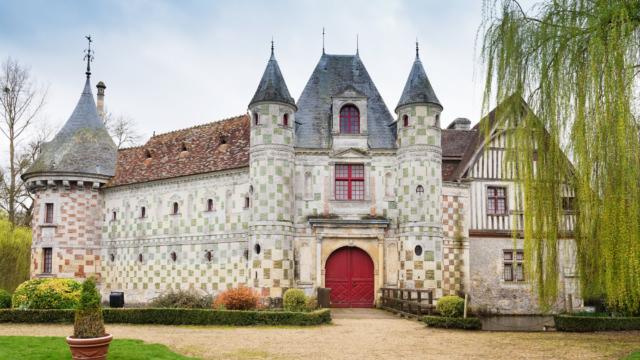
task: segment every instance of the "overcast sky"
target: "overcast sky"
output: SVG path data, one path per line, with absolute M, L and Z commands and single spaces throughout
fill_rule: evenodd
M 356 35 L 359 34 L 360 56 L 390 110 L 395 108 L 414 59 L 415 38 L 419 39 L 423 65 L 443 106 L 443 127 L 457 117 L 468 117 L 475 123 L 481 114 L 482 79 L 477 74 L 476 33 L 481 20 L 482 0 L 416 1 L 367 0 L 359 1 L 175 1 L 142 0 L 100 1 L 39 1 L 24 0 L 0 2 L 0 57 L 11 56 L 30 68 L 33 77 L 49 91 L 43 119 L 61 126 L 71 113 L 82 89 L 84 78 L 83 50 L 86 46 L 85 35 L 90 33 L 94 39 L 93 86 L 101 80 L 107 84 L 105 103 L 112 113 L 132 116 L 145 139 L 155 131 L 159 133 L 243 114 L 257 86 L 268 59 L 271 36 L 275 39 L 276 56 L 291 94 L 297 100 L 321 55 L 322 45 L 322 28 L 326 27 L 326 51 L 330 54 L 354 54 L 356 50 Z

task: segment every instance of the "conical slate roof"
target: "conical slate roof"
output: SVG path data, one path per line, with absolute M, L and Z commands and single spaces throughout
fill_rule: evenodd
M 417 55 L 398 104 L 395 110 L 404 105 L 420 103 L 428 103 L 436 105 L 442 109 L 443 108 L 438 99 L 432 87 L 420 60 L 420 59 Z
M 43 173 L 60 173 L 86 175 L 113 176 L 115 171 L 117 148 L 97 113 L 96 105 L 91 90 L 90 81 L 88 77 L 79 100 L 72 114 L 63 127 L 50 142 L 43 144 L 41 152 L 36 160 L 22 177 L 26 178 Z
M 295 103 L 289 92 L 274 55 L 273 49 L 272 48 L 271 56 L 258 87 L 249 105 L 250 106 L 255 103 L 264 101 L 273 102 L 279 102 L 291 105 L 295 107 Z
M 296 115 L 296 146 L 308 148 L 329 148 L 331 140 L 332 97 L 337 96 L 346 89 L 352 89 L 367 98 L 367 118 L 368 144 L 370 148 L 394 148 L 396 138 L 395 127 L 389 126 L 394 120 L 363 63 L 358 55 L 336 55 L 322 54 L 322 55 L 298 100 L 298 111 Z

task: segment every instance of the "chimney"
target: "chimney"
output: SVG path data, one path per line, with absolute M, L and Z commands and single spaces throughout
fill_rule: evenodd
M 101 80 L 96 86 L 97 88 L 97 111 L 100 118 L 104 120 L 104 97 L 106 86 Z
M 471 121 L 469 119 L 465 118 L 457 118 L 446 128 L 448 129 L 461 130 L 469 130 L 470 128 Z

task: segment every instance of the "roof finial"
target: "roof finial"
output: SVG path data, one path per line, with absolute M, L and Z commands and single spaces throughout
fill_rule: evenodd
M 322 31 L 322 53 L 324 56 L 325 52 L 325 29 L 323 26 Z
M 418 39 L 416 36 L 416 59 L 419 59 L 419 46 Z
M 356 55 L 359 55 L 359 34 L 356 34 Z
M 271 58 L 274 58 L 274 40 L 272 35 L 271 44 Z
M 84 51 L 85 53 L 84 60 L 88 61 L 87 62 L 86 74 L 87 78 L 89 78 L 91 74 L 90 64 L 93 60 L 94 56 L 93 55 L 94 51 L 92 49 L 91 51 L 91 46 L 92 40 L 91 35 L 88 35 L 84 37 L 87 39 L 88 43 L 88 48 Z

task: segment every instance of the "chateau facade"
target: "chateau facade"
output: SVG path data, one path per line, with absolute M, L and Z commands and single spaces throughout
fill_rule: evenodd
M 127 303 L 143 303 L 171 289 L 192 289 L 211 294 L 243 284 L 256 289 L 263 297 L 280 297 L 286 288 L 302 288 L 309 296 L 319 287 L 330 287 L 333 307 L 374 307 L 383 287 L 431 289 L 435 298 L 450 294 L 467 293 L 474 308 L 496 313 L 536 313 L 540 311 L 523 268 L 523 243 L 512 238 L 512 227 L 521 225 L 522 213 L 516 184 L 504 168 L 505 131 L 495 112 L 480 121 L 489 121 L 489 135 L 465 119 L 457 119 L 445 130 L 440 125 L 441 106 L 417 53 L 394 116 L 388 109 L 358 55 L 322 55 L 297 102 L 291 97 L 273 51 L 245 115 L 153 136 L 142 146 L 117 150 L 101 120 L 106 86 L 99 82 L 97 107 L 91 91 L 89 71 L 81 97 L 69 120 L 52 141 L 44 145 L 40 156 L 23 177 L 34 197 L 32 277 L 67 277 L 80 279 L 96 274 L 105 300 L 111 291 L 124 291 Z M 561 241 L 561 289 L 557 307 L 580 307 L 572 240 Z M 567 208 L 567 228 L 571 229 L 574 214 Z

